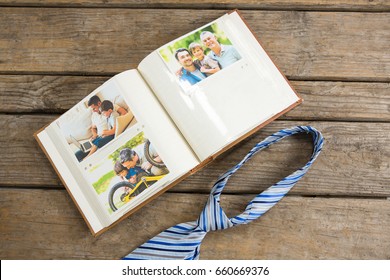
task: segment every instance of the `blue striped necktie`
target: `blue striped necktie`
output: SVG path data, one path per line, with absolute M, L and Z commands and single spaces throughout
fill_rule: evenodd
M 247 154 L 241 162 L 221 176 L 216 182 L 212 189 L 205 207 L 201 213 L 197 221 L 182 223 L 172 227 L 162 232 L 123 258 L 127 260 L 157 260 L 166 259 L 171 260 L 176 259 L 195 260 L 199 258 L 199 251 L 201 243 L 208 231 L 215 230 L 222 230 L 235 226 L 248 223 L 260 217 L 285 196 L 288 191 L 302 178 L 316 159 L 322 148 L 323 142 L 323 138 L 320 132 L 309 126 L 299 126 L 282 130 L 268 137 L 253 147 L 251 151 Z M 220 205 L 220 196 L 223 189 L 227 183 L 230 176 L 234 173 L 257 152 L 287 137 L 299 133 L 308 133 L 312 135 L 314 146 L 313 153 L 306 165 L 264 191 L 249 202 L 244 212 L 232 218 L 227 217 Z

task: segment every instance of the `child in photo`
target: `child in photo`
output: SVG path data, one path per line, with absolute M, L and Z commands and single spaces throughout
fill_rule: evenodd
M 114 166 L 114 170 L 117 176 L 119 176 L 121 179 L 129 182 L 135 186 L 141 179 L 144 176 L 151 176 L 151 174 L 150 174 L 141 168 L 137 166 L 127 169 L 125 166 L 124 167 L 120 161 L 117 161 Z
M 127 174 L 125 177 L 128 181 L 129 182 L 135 186 L 136 185 L 141 181 L 142 177 L 146 176 L 150 176 L 151 175 L 142 169 L 142 168 L 136 166 L 134 167 L 129 169 Z
M 128 169 L 122 165 L 120 161 L 117 161 L 114 166 L 114 170 L 117 176 L 119 176 L 122 180 L 127 181 L 132 184 L 133 187 L 137 187 L 135 186 L 141 181 L 142 177 L 146 176 L 150 176 L 151 175 L 138 166 Z M 147 188 L 143 185 L 142 185 L 134 192 L 136 196 Z M 128 194 L 131 190 L 133 190 L 128 187 L 125 188 L 125 193 Z
M 199 67 L 200 71 L 208 76 L 213 74 L 217 72 L 221 69 L 219 63 L 215 60 L 204 54 L 204 51 L 201 45 L 195 42 L 194 42 L 189 45 L 189 50 L 191 53 L 196 59 L 194 60 L 194 64 L 195 64 Z
M 123 180 L 127 180 L 126 177 L 128 174 L 129 169 L 128 169 L 122 165 L 120 161 L 116 161 L 114 165 L 114 170 L 115 174 L 121 178 Z
M 114 111 L 114 106 L 112 102 L 108 100 L 104 100 L 101 104 L 101 109 L 102 115 L 106 118 L 107 126 L 107 130 L 104 130 L 102 135 L 105 136 L 115 135 L 116 123 L 116 119 L 119 115 L 118 112 Z

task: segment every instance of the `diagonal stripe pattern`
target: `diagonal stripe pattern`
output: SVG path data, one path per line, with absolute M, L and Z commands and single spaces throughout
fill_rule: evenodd
M 207 202 L 197 221 L 182 223 L 172 227 L 162 232 L 123 258 L 127 260 L 145 260 L 152 259 L 156 260 L 167 259 L 195 260 L 199 259 L 199 251 L 201 243 L 208 231 L 221 230 L 242 224 L 246 224 L 260 217 L 284 197 L 288 192 L 305 174 L 316 159 L 321 151 L 323 144 L 323 137 L 321 133 L 313 127 L 307 126 L 297 126 L 289 129 L 284 129 L 277 132 L 255 145 L 242 161 L 221 176 L 217 180 L 212 189 Z M 244 212 L 232 218 L 227 217 L 220 205 L 220 197 L 221 193 L 228 181 L 230 176 L 234 174 L 238 169 L 258 152 L 279 141 L 287 137 L 299 133 L 306 133 L 311 134 L 314 144 L 313 152 L 309 161 L 304 166 L 262 192 L 249 202 Z

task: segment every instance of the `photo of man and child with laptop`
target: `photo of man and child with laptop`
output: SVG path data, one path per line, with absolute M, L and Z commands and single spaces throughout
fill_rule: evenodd
M 57 124 L 75 156 L 79 162 L 83 161 L 117 137 L 124 131 L 132 126 L 137 122 L 133 114 L 114 83 L 109 83 L 91 96 L 86 100 L 78 104 L 58 120 Z

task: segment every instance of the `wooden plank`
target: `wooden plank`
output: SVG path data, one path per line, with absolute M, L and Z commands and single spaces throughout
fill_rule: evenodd
M 292 1 L 282 0 L 268 0 L 264 1 L 248 0 L 229 1 L 217 0 L 200 0 L 196 1 L 190 0 L 175 1 L 171 0 L 113 0 L 109 1 L 103 0 L 80 0 L 70 3 L 66 0 L 3 0 L 0 5 L 3 6 L 36 6 L 81 7 L 101 7 L 144 8 L 169 8 L 208 9 L 213 8 L 236 9 L 282 9 L 313 10 L 352 11 L 390 11 L 389 1 L 384 0 L 371 1 L 361 0 L 352 1 L 330 0 L 313 1 L 309 0 L 296 0 Z
M 214 181 L 222 174 L 239 162 L 254 145 L 272 133 L 284 128 L 296 125 L 312 125 L 323 133 L 325 140 L 323 151 L 307 175 L 298 184 L 292 193 L 306 195 L 371 196 L 389 196 L 390 167 L 388 159 L 390 158 L 390 124 L 384 123 L 351 123 L 337 122 L 275 121 L 242 143 L 215 160 L 212 164 L 179 185 L 187 188 L 193 184 L 193 192 L 206 186 L 206 190 L 211 188 Z M 311 153 L 311 143 L 309 137 L 297 137 L 293 139 L 288 139 L 273 146 L 254 157 L 231 178 L 225 191 L 245 193 L 257 193 L 282 179 L 306 163 Z
M 286 118 L 302 119 L 309 120 L 368 121 L 372 122 L 379 121 L 390 121 L 390 95 L 390 83 L 357 83 L 335 82 L 317 82 L 293 81 L 292 85 L 304 99 L 304 104 L 289 112 L 286 116 Z
M 0 72 L 9 74 L 18 73 L 34 73 L 111 74 L 135 67 L 145 56 L 160 46 L 222 15 L 226 11 L 214 10 L 206 10 L 196 14 L 191 10 L 157 10 L 109 9 L 1 8 L 0 24 L 5 27 L 0 30 L 0 50 L 3 55 L 0 65 Z M 243 11 L 243 15 L 257 36 L 261 39 L 264 47 L 286 75 L 295 79 L 381 81 L 390 81 L 390 55 L 387 50 L 390 36 L 390 16 L 386 13 L 351 13 L 260 11 Z
M 390 259 L 390 253 L 390 204 L 390 200 L 286 197 L 265 215 L 252 223 L 227 230 L 208 233 L 201 247 L 201 259 Z M 1 259 L 116 259 L 122 257 L 164 229 L 181 222 L 196 220 L 207 199 L 207 195 L 191 194 L 165 194 L 98 238 L 92 238 L 84 222 L 65 191 L 23 190 L 1 189 L 0 232 Z M 228 216 L 239 214 L 251 196 L 227 195 L 220 198 Z M 230 247 L 231 244 L 240 244 L 240 247 Z
M 240 161 L 255 144 L 277 130 L 295 125 L 313 125 L 322 131 L 326 140 L 323 152 L 308 174 L 300 183 L 293 193 L 308 195 L 351 195 L 374 196 L 390 196 L 388 185 L 390 178 L 390 168 L 388 160 L 390 153 L 390 123 L 359 123 L 331 122 L 275 121 L 262 130 L 218 158 L 212 163 L 174 188 L 173 191 L 186 192 L 208 192 L 217 177 Z M 1 115 L 0 120 L 0 127 L 7 132 L 7 136 L 0 139 L 0 144 L 4 148 L 0 162 L 0 186 L 19 186 L 40 187 L 61 186 L 59 179 L 35 141 L 32 137 L 34 131 L 53 120 L 56 116 L 24 115 Z M 281 179 L 305 164 L 311 153 L 311 143 L 308 137 L 303 136 L 285 140 L 256 156 L 234 176 L 227 188 L 227 192 L 236 193 L 256 193 Z M 23 168 L 23 176 L 20 175 L 20 160 L 27 168 Z
M 389 212 L 390 200 L 315 198 L 288 197 L 259 220 L 254 223 L 253 228 L 241 226 L 233 229 L 218 236 L 219 232 L 215 232 L 205 240 L 202 258 L 207 259 L 238 259 L 242 258 L 259 259 L 390 259 L 390 245 L 387 237 L 390 233 L 390 217 Z M 242 211 L 240 207 L 234 208 L 234 214 Z M 238 249 L 228 245 L 230 244 L 241 244 Z M 218 255 L 220 251 L 224 252 L 222 256 Z M 235 196 L 231 199 L 235 202 Z
M 0 142 L 3 146 L 8 155 L 4 158 L 0 159 L 0 172 L 2 179 L 0 185 L 6 185 L 37 186 L 46 186 L 38 182 L 47 182 L 47 184 L 55 186 L 62 186 L 60 181 L 50 163 L 43 153 L 38 144 L 33 137 L 34 132 L 53 121 L 58 117 L 46 115 L 48 116 L 33 115 L 29 116 L 19 115 L 2 115 L 0 124 L 4 126 L 4 131 L 8 132 L 0 138 Z M 22 168 L 26 171 L 25 175 L 20 177 L 18 170 Z M 50 181 L 45 181 L 49 178 Z
M 306 102 L 296 109 L 289 112 L 284 118 L 290 119 L 321 120 L 375 121 L 390 121 L 389 107 L 390 103 L 390 83 L 384 83 L 327 82 L 291 81 L 292 85 Z M 83 98 L 106 81 L 109 77 L 52 76 L 32 75 L 0 75 L 0 97 L 1 105 L 0 112 L 7 113 L 15 113 L 48 112 L 63 113 L 76 104 Z
M 72 107 L 95 89 L 104 83 L 110 77 L 93 77 L 71 76 L 52 76 L 30 75 L 0 75 L 0 101 L 2 105 L 0 112 L 7 113 L 33 113 L 40 112 L 63 113 Z

